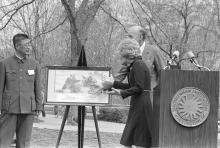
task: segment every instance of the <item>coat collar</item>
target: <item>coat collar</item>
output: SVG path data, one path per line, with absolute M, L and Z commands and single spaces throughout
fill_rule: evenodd
M 142 60 L 142 58 L 143 57 L 139 56 L 135 58 L 133 62 L 132 62 L 128 68 L 129 69 L 131 70 L 134 63 L 135 63 L 140 60 Z
M 26 57 L 20 58 L 22 57 L 20 57 L 15 53 L 14 57 L 18 63 L 24 63 L 26 59 Z

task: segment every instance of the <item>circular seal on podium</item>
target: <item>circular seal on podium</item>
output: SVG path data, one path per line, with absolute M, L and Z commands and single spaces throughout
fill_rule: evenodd
M 172 99 L 171 104 L 171 112 L 174 119 L 180 124 L 186 127 L 194 127 L 199 125 L 203 123 L 207 118 L 209 114 L 210 110 L 210 104 L 209 99 L 205 93 L 201 90 L 197 88 L 193 87 L 184 87 L 176 92 Z

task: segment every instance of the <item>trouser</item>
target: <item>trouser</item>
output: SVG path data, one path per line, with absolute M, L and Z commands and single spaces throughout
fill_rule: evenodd
M 153 108 L 153 91 L 154 89 L 157 85 L 156 81 L 152 81 L 151 79 L 151 87 L 150 98 L 152 106 Z
M 16 148 L 28 148 L 30 147 L 30 143 L 32 130 L 34 118 L 34 115 L 32 114 L 14 114 L 2 113 L 4 114 L 0 115 L 0 148 L 9 148 L 11 144 L 14 135 L 16 132 Z

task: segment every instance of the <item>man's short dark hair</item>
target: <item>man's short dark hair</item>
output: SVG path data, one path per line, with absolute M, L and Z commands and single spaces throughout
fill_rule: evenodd
M 28 35 L 19 33 L 19 34 L 14 35 L 13 40 L 14 49 L 15 47 L 16 49 L 15 45 L 21 41 L 25 39 L 29 39 Z

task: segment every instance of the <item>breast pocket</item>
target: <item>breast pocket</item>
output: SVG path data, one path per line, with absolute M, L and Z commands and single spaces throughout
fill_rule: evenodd
M 14 70 L 6 70 L 6 74 L 7 80 L 13 81 L 16 80 L 16 71 Z
M 35 76 L 36 75 L 30 75 L 28 74 L 26 75 L 27 81 L 32 82 L 34 82 Z

